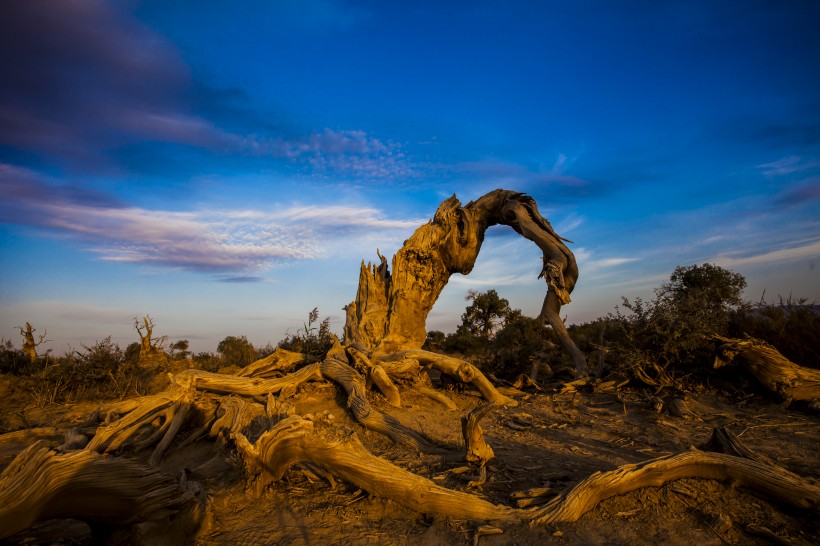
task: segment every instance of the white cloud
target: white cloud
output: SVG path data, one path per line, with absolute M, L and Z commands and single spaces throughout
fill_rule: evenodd
M 223 273 L 263 270 L 281 262 L 316 258 L 327 254 L 334 247 L 342 246 L 341 238 L 367 237 L 374 232 L 385 238 L 397 237 L 398 232 L 405 235 L 423 221 L 418 219 L 402 220 L 389 218 L 375 208 L 365 206 L 321 205 L 299 206 L 269 210 L 201 210 L 184 212 L 125 206 L 101 194 L 61 191 L 35 173 L 16 167 L 0 165 L 0 186 L 7 197 L 0 205 L 0 218 L 10 222 L 31 225 L 76 238 L 86 243 L 102 260 L 144 264 Z

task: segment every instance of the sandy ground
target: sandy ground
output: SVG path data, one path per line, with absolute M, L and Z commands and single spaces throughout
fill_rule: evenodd
M 184 468 L 208 489 L 208 516 L 195 544 L 479 544 L 488 546 L 506 544 L 778 544 L 820 544 L 820 525 L 815 514 L 780 506 L 729 483 L 691 479 L 679 480 L 658 488 L 647 488 L 606 500 L 575 523 L 531 527 L 524 525 L 496 525 L 502 534 L 476 536 L 480 524 L 415 513 L 390 500 L 373 497 L 338 479 L 334 485 L 298 465 L 258 497 L 246 490 L 244 478 L 234 455 L 206 439 L 167 455 L 161 468 L 176 475 Z M 687 420 L 656 411 L 646 391 L 626 388 L 608 395 L 585 392 L 558 393 L 559 383 L 518 398 L 520 406 L 495 408 L 480 423 L 495 454 L 487 483 L 475 492 L 495 504 L 515 505 L 510 493 L 534 487 L 549 487 L 556 493 L 593 473 L 689 449 L 707 441 L 713 428 L 726 425 L 746 446 L 798 474 L 815 480 L 820 478 L 820 418 L 815 414 L 784 408 L 761 393 L 751 397 L 704 388 L 689 394 L 688 404 L 701 420 Z M 465 461 L 412 453 L 349 420 L 342 398 L 331 384 L 313 383 L 300 387 L 293 400 L 298 414 L 331 413 L 336 424 L 355 430 L 366 446 L 374 453 L 448 488 L 467 490 L 468 473 L 458 473 Z M 59 446 L 65 429 L 83 422 L 101 401 L 26 409 L 26 384 L 9 377 L 0 379 L 0 397 L 3 401 L 3 427 L 17 432 L 0 436 L 0 469 L 35 437 Z M 475 392 L 447 393 L 459 409 L 449 411 L 433 400 L 409 390 L 403 392 L 403 408 L 390 407 L 378 394 L 370 393 L 372 406 L 443 443 L 460 444 L 460 417 L 483 402 Z M 81 522 L 63 520 L 39 525 L 0 544 L 90 544 L 89 528 Z M 127 455 L 144 460 L 148 452 Z M 769 530 L 773 536 L 760 535 L 760 526 Z

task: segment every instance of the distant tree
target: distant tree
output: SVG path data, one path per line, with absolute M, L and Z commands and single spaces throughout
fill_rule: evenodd
M 676 267 L 670 278 L 670 282 L 663 285 L 658 292 L 661 297 L 666 296 L 670 297 L 674 305 L 681 309 L 692 307 L 705 307 L 708 312 L 715 314 L 745 305 L 741 295 L 747 284 L 746 280 L 742 275 L 709 263 L 700 265 L 682 266 Z
M 508 300 L 501 298 L 495 290 L 491 289 L 485 292 L 469 291 L 465 299 L 472 302 L 466 309 L 462 317 L 462 326 L 474 335 L 487 339 L 491 339 L 494 333 L 501 327 L 511 311 Z
M 550 351 L 557 346 L 553 341 L 554 337 L 552 330 L 547 327 L 542 320 L 525 316 L 517 309 L 508 313 L 507 318 L 503 326 L 496 334 L 492 342 L 491 351 L 488 367 L 495 373 L 506 375 L 510 375 L 526 372 L 536 376 L 540 364 L 546 365 Z
M 138 363 L 141 349 L 141 344 L 138 342 L 131 342 L 126 348 L 124 352 L 124 358 L 126 362 L 133 363 Z
M 140 353 L 142 359 L 162 352 L 164 344 L 167 340 L 167 336 L 153 337 L 153 331 L 155 327 L 155 321 L 147 315 L 142 318 L 142 325 L 136 317 L 134 319 L 134 326 L 137 331 L 140 338 Z
M 181 339 L 169 345 L 170 353 L 170 357 L 175 360 L 182 360 L 186 359 L 192 353 L 188 350 L 189 348 L 189 341 L 186 339 Z
M 45 339 L 47 331 L 40 335 L 36 342 L 34 338 L 34 332 L 36 331 L 29 322 L 26 322 L 26 328 L 18 327 L 21 335 L 24 339 L 24 342 L 22 346 L 22 350 L 26 355 L 31 363 L 34 363 L 37 359 L 37 347 L 42 344 L 49 341 Z
M 446 339 L 445 333 L 438 330 L 427 331 L 426 339 L 423 348 L 426 350 L 437 351 L 441 350 Z
M 247 340 L 246 336 L 228 336 L 221 341 L 217 346 L 217 350 L 227 365 L 232 365 L 244 367 L 256 360 L 256 351 L 251 343 Z

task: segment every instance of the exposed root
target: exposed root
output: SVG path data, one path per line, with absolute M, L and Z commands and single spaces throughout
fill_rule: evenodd
M 86 447 L 87 450 L 108 453 L 130 446 L 136 449 L 144 448 L 162 440 L 162 447 L 158 446 L 157 459 L 168 446 L 187 417 L 192 401 L 192 392 L 173 388 L 162 393 L 148 397 L 142 397 L 138 406 L 130 410 L 128 414 L 114 422 L 99 428 Z
M 374 495 L 390 499 L 408 508 L 421 513 L 442 515 L 461 519 L 515 522 L 521 518 L 515 509 L 492 504 L 474 495 L 444 488 L 425 478 L 407 471 L 367 451 L 355 435 L 340 439 L 328 439 L 314 431 L 313 422 L 293 415 L 279 423 L 252 444 L 242 434 L 234 434 L 237 445 L 246 462 L 252 468 L 263 469 L 278 481 L 292 465 L 303 462 L 309 462 L 324 468 L 335 475 Z
M 418 360 L 422 364 L 429 365 L 436 370 L 454 377 L 463 382 L 472 384 L 482 395 L 487 401 L 502 406 L 518 406 L 516 401 L 500 393 L 481 371 L 469 362 L 456 358 L 419 349 L 407 349 L 388 355 L 378 355 L 377 359 L 385 361 L 400 361 L 410 358 Z
M 469 486 L 479 486 L 485 484 L 487 477 L 487 465 L 494 457 L 494 453 L 492 449 L 486 442 L 479 421 L 496 405 L 492 403 L 488 403 L 478 407 L 461 419 L 462 433 L 466 448 L 466 459 L 469 464 L 479 468 L 480 475 L 479 479 L 469 483 Z
M 297 388 L 301 384 L 310 381 L 317 381 L 323 379 L 318 362 L 306 366 L 281 378 L 268 379 L 245 377 L 207 372 L 202 370 L 192 369 L 186 370 L 174 376 L 172 380 L 174 384 L 184 387 L 191 386 L 196 389 L 219 393 L 244 395 L 249 396 L 259 396 Z
M 443 451 L 449 451 L 423 435 L 404 426 L 399 421 L 372 408 L 366 397 L 365 385 L 362 376 L 347 364 L 333 358 L 327 358 L 321 365 L 321 372 L 323 376 L 334 381 L 344 389 L 348 396 L 347 405 L 354 418 L 367 429 L 383 434 L 392 440 L 418 451 L 430 453 L 439 453 Z
M 235 374 L 241 377 L 250 377 L 271 378 L 290 371 L 299 364 L 316 362 L 319 360 L 309 355 L 285 350 L 277 347 L 274 353 L 262 359 L 257 360 Z
M 401 407 L 401 397 L 398 388 L 395 386 L 382 366 L 371 361 L 364 352 L 353 347 L 348 347 L 347 352 L 353 360 L 358 366 L 358 368 L 366 374 L 369 381 L 373 383 L 385 397 L 390 405 L 397 407 Z
M 800 477 L 768 464 L 724 454 L 693 450 L 632 465 L 625 465 L 608 472 L 597 472 L 573 487 L 561 493 L 544 506 L 533 510 L 530 517 L 531 524 L 542 524 L 577 521 L 580 517 L 605 499 L 630 492 L 643 487 L 657 487 L 674 480 L 685 478 L 698 478 L 737 482 L 766 497 L 799 508 L 817 512 L 820 507 L 820 487 Z
M 46 448 L 42 442 L 37 442 L 22 452 L 0 476 L 0 538 L 8 537 L 40 521 L 56 518 L 73 518 L 110 525 L 128 525 L 166 519 L 187 508 L 186 514 L 191 517 L 197 504 L 196 489 L 181 486 L 172 478 L 151 467 L 121 458 L 104 457 L 93 451 L 76 451 L 60 455 Z

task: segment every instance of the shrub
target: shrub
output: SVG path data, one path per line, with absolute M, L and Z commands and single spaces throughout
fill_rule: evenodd
M 285 338 L 278 343 L 278 347 L 291 351 L 306 354 L 315 357 L 320 360 L 323 360 L 333 344 L 333 336 L 330 330 L 330 318 L 326 317 L 318 326 L 315 326 L 318 320 L 319 313 L 318 308 L 314 308 L 308 315 L 308 322 L 303 324 L 302 330 L 294 334 L 287 334 Z
M 246 336 L 228 336 L 219 343 L 217 349 L 221 356 L 225 366 L 233 366 L 244 367 L 256 360 L 256 351 L 251 343 L 247 340 Z
M 762 300 L 752 307 L 742 309 L 734 314 L 730 323 L 729 334 L 732 338 L 748 336 L 764 340 L 778 349 L 785 357 L 798 364 L 809 367 L 820 368 L 820 352 L 816 340 L 817 334 L 820 330 L 820 306 L 808 303 L 806 299 L 795 300 L 790 297 L 784 300 L 781 296 L 778 304 L 769 304 Z
M 514 375 L 524 372 L 529 373 L 534 359 L 547 364 L 546 360 L 551 360 L 556 346 L 553 333 L 540 319 L 524 316 L 520 310 L 510 312 L 501 330 L 497 332 L 491 344 L 489 353 L 484 365 L 487 370 L 500 375 Z
M 620 368 L 624 368 L 643 378 L 647 375 L 658 377 L 681 372 L 686 373 L 702 368 L 711 362 L 713 344 L 708 338 L 714 334 L 727 335 L 731 316 L 746 305 L 739 297 L 747 281 L 740 275 L 711 264 L 676 267 L 668 283 L 655 290 L 655 298 L 648 302 L 638 298 L 631 301 L 624 297 L 622 306 L 608 316 L 611 327 L 607 334 L 614 360 Z
M 194 367 L 210 372 L 216 372 L 225 365 L 224 361 L 219 356 L 209 352 L 200 352 L 192 357 Z
M 0 342 L 0 373 L 4 373 L 16 375 L 20 375 L 24 373 L 29 369 L 30 361 L 26 354 L 21 349 L 15 349 L 11 340 L 2 339 Z
M 126 361 L 125 354 L 109 336 L 91 346 L 83 346 L 84 351 L 72 351 L 61 357 L 43 359 L 43 367 L 32 376 L 35 380 L 33 393 L 36 404 L 41 406 L 50 403 L 96 397 L 120 398 L 133 394 L 142 395 L 145 391 L 145 371 L 141 369 L 136 361 Z

